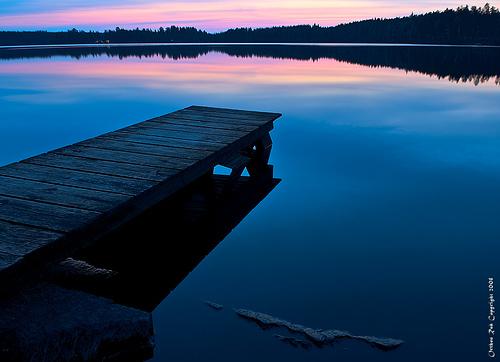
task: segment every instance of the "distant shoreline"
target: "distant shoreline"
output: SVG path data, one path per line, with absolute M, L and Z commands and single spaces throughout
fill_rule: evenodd
M 111 47 L 162 46 L 268 46 L 316 46 L 349 47 L 439 47 L 462 48 L 500 48 L 500 45 L 465 44 L 434 44 L 390 43 L 288 43 L 284 42 L 270 43 L 244 43 L 240 42 L 232 43 L 225 43 L 181 42 L 177 43 L 170 42 L 166 43 L 114 43 L 102 44 L 98 43 L 64 44 L 41 44 L 19 45 L 0 45 L 0 50 L 6 50 L 13 49 L 17 50 L 28 49 L 32 50 L 35 49 L 73 48 L 107 48 Z
M 284 44 L 308 44 L 365 45 L 382 44 L 389 46 L 500 46 L 500 10 L 487 4 L 483 7 L 466 6 L 423 14 L 392 18 L 381 18 L 365 20 L 325 27 L 318 25 L 296 25 L 255 28 L 247 28 L 243 27 L 212 33 L 192 27 L 169 26 L 156 28 L 128 29 L 117 27 L 113 30 L 95 31 L 85 31 L 74 28 L 66 31 L 0 31 L 0 46 L 53 45 L 86 45 L 149 44 L 159 45 L 178 44 Z

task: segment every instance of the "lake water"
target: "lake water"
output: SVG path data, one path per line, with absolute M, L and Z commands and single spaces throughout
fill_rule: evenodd
M 500 275 L 500 50 L 495 48 L 296 46 L 166 46 L 0 50 L 0 165 L 15 161 L 194 104 L 284 113 L 272 133 L 274 143 L 271 161 L 281 182 L 157 307 L 153 312 L 156 338 L 155 361 L 478 361 L 487 359 L 487 278 Z M 289 346 L 273 336 L 284 331 L 264 330 L 236 316 L 231 308 L 247 308 L 315 328 L 340 329 L 358 334 L 403 339 L 406 343 L 395 351 L 383 352 L 354 341 L 341 341 L 333 347 L 306 350 Z M 204 299 L 225 305 L 223 311 L 214 311 L 203 304 Z

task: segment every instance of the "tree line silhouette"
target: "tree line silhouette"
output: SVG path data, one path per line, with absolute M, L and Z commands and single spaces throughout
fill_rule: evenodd
M 174 26 L 156 29 L 123 29 L 118 27 L 114 30 L 108 30 L 101 32 L 72 29 L 64 32 L 30 31 L 0 31 L 0 45 L 39 45 L 62 44 L 119 43 L 272 43 L 399 43 L 426 44 L 447 44 L 454 45 L 467 44 L 500 45 L 500 11 L 495 7 L 487 4 L 482 7 L 468 6 L 416 15 L 386 19 L 379 18 L 348 23 L 330 27 L 322 27 L 318 25 L 303 25 L 262 28 L 238 28 L 216 33 L 211 33 L 191 27 L 180 27 Z
M 385 67 L 420 73 L 454 82 L 471 82 L 477 85 L 492 80 L 500 86 L 500 68 L 497 63 L 500 58 L 500 48 L 492 47 L 475 47 L 471 48 L 459 47 L 407 46 L 343 46 L 339 47 L 300 45 L 252 45 L 185 45 L 117 46 L 56 47 L 12 49 L 7 51 L 0 51 L 0 60 L 9 60 L 35 58 L 47 58 L 63 56 L 79 59 L 86 57 L 108 56 L 122 59 L 130 57 L 145 58 L 160 57 L 164 59 L 193 59 L 207 54 L 211 52 L 216 52 L 242 58 L 261 57 L 307 61 L 316 61 L 322 59 L 333 59 L 344 62 L 377 68 Z

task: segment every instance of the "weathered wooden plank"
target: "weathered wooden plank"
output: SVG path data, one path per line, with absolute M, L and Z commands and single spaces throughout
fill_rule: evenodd
M 109 161 L 95 160 L 78 157 L 62 155 L 53 153 L 48 153 L 33 157 L 23 161 L 27 163 L 61 168 L 79 171 L 129 178 L 154 181 L 162 181 L 174 174 L 179 170 L 162 169 L 146 166 L 131 165 Z
M 236 111 L 226 110 L 218 110 L 214 109 L 210 110 L 196 110 L 189 108 L 187 108 L 176 112 L 173 114 L 189 114 L 207 117 L 219 118 L 224 119 L 230 119 L 237 120 L 241 122 L 257 122 L 264 123 L 275 120 L 279 116 L 274 114 L 264 114 L 258 113 L 254 114 L 242 113 Z
M 3 176 L 0 176 L 0 195 L 25 199 L 35 201 L 43 202 L 95 211 L 102 212 L 118 204 L 127 200 L 130 196 L 121 194 L 104 192 L 79 188 L 49 184 L 41 182 Z
M 122 132 L 131 133 L 137 135 L 141 135 L 159 137 L 169 139 L 182 140 L 184 141 L 197 142 L 193 145 L 198 146 L 200 143 L 204 148 L 207 144 L 216 147 L 220 144 L 224 145 L 230 144 L 242 136 L 215 135 L 203 132 L 194 133 L 181 130 L 177 131 L 166 129 L 142 127 L 143 128 L 125 129 L 116 132 L 116 134 L 121 134 Z
M 112 134 L 100 137 L 100 139 L 109 139 L 144 144 L 167 147 L 171 147 L 174 145 L 175 147 L 184 148 L 192 150 L 209 151 L 213 152 L 223 148 L 225 144 L 218 144 L 202 141 L 182 139 L 147 136 L 135 133 L 131 133 L 123 131 L 117 131 Z M 183 154 L 182 148 L 179 151 L 179 155 Z
M 250 119 L 261 119 L 270 118 L 274 116 L 274 114 L 270 113 L 254 111 L 246 111 L 234 109 L 226 108 L 205 107 L 201 106 L 191 106 L 181 110 L 184 111 L 196 112 L 202 114 L 210 113 L 225 114 L 233 116 L 237 116 L 243 119 L 246 117 Z
M 187 149 L 157 145 L 152 145 L 130 142 L 110 138 L 106 139 L 100 138 L 95 138 L 90 140 L 81 142 L 77 145 L 83 146 L 120 151 L 129 152 L 146 155 L 168 156 L 174 158 L 193 160 L 198 160 L 201 158 L 209 156 L 213 151 Z
M 96 212 L 49 204 L 0 196 L 0 220 L 32 226 L 60 232 L 68 232 L 84 226 L 89 223 L 100 214 Z
M 7 253 L 11 255 L 23 256 L 51 243 L 60 238 L 63 234 L 60 233 L 27 226 L 9 223 L 4 221 L 0 221 L 0 253 Z M 2 268 L 0 260 L 0 271 Z
M 217 136 L 222 136 L 234 138 L 238 138 L 246 135 L 249 131 L 230 130 L 224 129 L 204 128 L 200 129 L 200 127 L 178 124 L 173 124 L 169 122 L 147 122 L 134 125 L 126 128 L 127 131 L 133 130 L 137 130 L 150 129 L 168 131 L 179 131 L 188 133 L 201 134 L 199 133 Z
M 19 262 L 22 258 L 21 256 L 8 253 L 0 251 L 0 271 L 9 267 Z
M 164 116 L 170 118 L 184 119 L 195 120 L 209 122 L 213 122 L 244 125 L 253 126 L 259 126 L 269 121 L 268 119 L 243 119 L 223 114 L 221 115 L 209 113 L 204 114 L 200 112 L 196 112 L 186 110 L 178 111 Z
M 267 117 L 271 118 L 276 119 L 282 116 L 282 114 L 273 112 L 257 111 L 246 110 L 236 109 L 217 107 L 213 107 L 201 106 L 194 105 L 186 108 L 188 110 L 193 110 L 201 112 L 227 113 L 236 115 L 241 116 L 247 115 L 252 116 Z
M 157 182 L 144 180 L 128 179 L 120 177 L 100 175 L 78 171 L 59 169 L 51 167 L 45 166 L 22 163 L 16 163 L 0 168 L 0 175 L 8 176 L 47 183 L 57 185 L 79 187 L 91 190 L 119 193 L 134 196 L 144 191 L 157 184 Z
M 187 113 L 173 113 L 155 118 L 147 121 L 148 123 L 153 122 L 169 122 L 177 120 L 177 121 L 190 122 L 199 122 L 203 124 L 208 127 L 211 127 L 217 125 L 224 125 L 227 127 L 248 127 L 254 129 L 258 127 L 263 123 L 257 122 L 252 121 L 248 122 L 236 119 L 230 118 L 213 117 L 199 114 L 191 115 Z
M 153 119 L 142 124 L 152 125 L 152 123 L 156 123 L 160 125 L 184 125 L 198 128 L 207 129 L 234 130 L 244 132 L 250 132 L 259 127 L 254 125 L 249 125 L 234 123 L 228 123 L 214 122 L 216 121 L 209 122 L 197 120 L 190 120 L 186 118 L 176 117 L 170 117 L 166 116 L 159 119 Z
M 148 155 L 130 152 L 88 147 L 74 145 L 72 146 L 63 148 L 53 151 L 53 153 L 99 160 L 118 162 L 131 165 L 140 165 L 154 167 L 162 169 L 174 169 L 181 170 L 192 165 L 195 161 L 188 159 L 184 159 L 169 157 L 165 157 L 157 155 Z

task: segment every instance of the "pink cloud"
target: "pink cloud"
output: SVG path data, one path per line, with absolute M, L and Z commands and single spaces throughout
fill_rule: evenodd
M 276 0 L 245 2 L 217 0 L 213 1 L 206 0 L 198 2 L 176 2 L 162 3 L 156 2 L 115 6 L 99 6 L 61 9 L 57 10 L 6 15 L 0 15 L 0 28 L 6 29 L 21 28 L 68 28 L 72 27 L 89 28 L 101 28 L 147 26 L 158 27 L 162 25 L 189 25 L 210 30 L 219 30 L 232 27 L 249 26 L 255 27 L 260 26 L 317 23 L 321 25 L 333 25 L 344 22 L 368 18 L 407 15 L 413 11 L 420 12 L 436 9 L 436 2 L 426 1 L 410 6 L 406 4 L 389 0 L 381 1 L 331 1 L 321 0 L 299 1 L 295 0 L 283 1 Z M 439 7 L 457 5 L 441 2 Z

